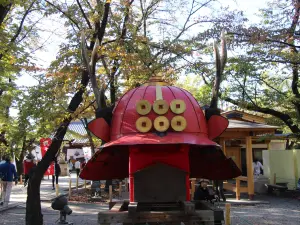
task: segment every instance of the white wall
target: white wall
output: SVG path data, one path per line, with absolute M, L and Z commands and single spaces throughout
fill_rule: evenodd
M 295 189 L 295 183 L 296 179 L 295 174 L 295 160 L 294 156 L 296 155 L 297 158 L 300 157 L 300 151 L 297 151 L 297 153 L 293 153 L 296 151 L 288 150 L 278 150 L 274 151 L 270 150 L 264 150 L 263 153 L 264 171 L 264 175 L 270 179 L 270 183 L 274 184 L 273 183 L 274 175 L 276 172 L 276 181 L 277 183 L 284 182 L 288 182 L 288 188 L 291 189 Z M 300 158 L 298 162 L 299 164 L 300 162 Z

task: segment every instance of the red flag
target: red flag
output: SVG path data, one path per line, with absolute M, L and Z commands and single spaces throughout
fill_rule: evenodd
M 41 154 L 42 156 L 43 157 L 48 149 L 52 142 L 51 138 L 44 138 L 40 139 Z M 54 175 L 54 163 L 52 163 L 48 168 L 44 175 Z

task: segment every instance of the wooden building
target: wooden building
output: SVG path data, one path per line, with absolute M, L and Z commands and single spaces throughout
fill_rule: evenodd
M 248 193 L 249 199 L 253 199 L 254 193 L 254 185 L 253 168 L 252 164 L 255 157 L 262 161 L 262 150 L 270 149 L 271 139 L 266 137 L 274 135 L 276 130 L 278 127 L 265 124 L 265 120 L 263 117 L 235 110 L 221 113 L 221 115 L 229 119 L 229 125 L 227 129 L 216 141 L 221 145 L 224 152 L 227 157 L 231 157 L 236 163 L 239 168 L 241 169 L 243 176 L 236 178 L 234 182 L 226 181 L 223 188 L 236 192 L 237 199 L 240 199 L 240 193 L 244 192 Z M 247 181 L 247 186 L 241 186 L 241 181 Z

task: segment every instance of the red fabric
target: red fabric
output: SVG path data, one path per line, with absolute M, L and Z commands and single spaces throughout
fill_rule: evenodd
M 83 169 L 80 174 L 80 178 L 90 180 L 103 180 L 118 179 L 122 179 L 128 177 L 129 155 L 127 150 L 122 151 L 120 150 L 115 150 L 111 151 L 100 151 L 96 152 L 94 156 L 88 161 L 86 165 Z
M 24 174 L 27 174 L 25 175 L 29 174 L 30 169 L 33 167 L 34 167 L 35 164 L 31 161 L 24 160 L 23 162 L 23 166 Z
M 106 142 L 108 142 L 110 139 L 110 128 L 106 121 L 102 118 L 98 118 L 88 123 L 88 129 L 97 137 Z
M 227 129 L 229 122 L 227 118 L 220 116 L 214 115 L 212 116 L 211 116 L 208 122 L 208 138 L 212 140 L 213 139 L 219 136 Z
M 40 144 L 42 157 L 43 157 L 50 146 L 52 142 L 51 138 L 44 138 L 40 139 Z M 54 175 L 54 163 L 52 163 L 48 168 L 44 175 Z
M 212 180 L 222 180 L 231 179 L 240 176 L 241 172 L 232 159 L 227 159 L 223 153 L 220 149 L 213 149 L 194 147 L 191 148 L 189 157 L 190 159 L 190 170 L 191 172 L 190 177 L 197 178 L 204 178 Z
M 189 159 L 188 152 L 189 154 L 189 149 L 183 146 L 179 145 L 146 145 L 141 148 L 137 147 L 131 147 L 129 155 L 129 174 L 132 174 L 142 169 L 150 166 L 157 163 L 161 163 L 169 165 L 180 169 L 184 171 L 189 172 Z
M 226 158 L 220 148 L 216 147 L 206 146 L 207 147 L 187 146 L 190 147 L 189 154 L 189 165 L 190 177 L 199 178 L 205 178 L 213 180 L 224 180 L 233 178 L 241 175 L 241 171 L 231 159 L 226 159 Z M 129 177 L 129 151 L 127 146 L 119 146 L 117 150 L 115 147 L 104 149 L 100 152 L 95 153 L 92 159 L 88 161 L 88 162 L 81 172 L 80 177 L 84 179 L 93 180 L 121 179 Z M 139 166 L 133 165 L 133 168 L 130 168 L 131 171 L 137 170 L 141 165 L 148 166 L 148 160 L 146 160 L 141 163 L 138 163 Z M 168 145 L 163 145 L 164 149 L 168 149 Z M 154 149 L 159 145 L 155 145 L 153 149 Z M 145 154 L 141 157 L 144 158 Z

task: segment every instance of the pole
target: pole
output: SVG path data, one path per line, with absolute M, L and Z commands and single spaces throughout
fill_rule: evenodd
M 109 202 L 112 202 L 112 185 L 109 185 Z
M 191 199 L 194 199 L 195 187 L 195 180 L 196 179 L 192 178 L 191 185 Z
M 69 201 L 71 197 L 71 187 L 72 181 L 70 176 L 69 183 Z
M 56 184 L 56 196 L 60 195 L 59 194 L 59 186 L 60 185 Z
M 20 176 L 20 184 L 23 184 L 22 179 L 22 173 Z
M 119 198 L 121 198 L 122 194 L 122 182 L 119 182 Z
M 225 206 L 225 225 L 230 225 L 231 224 L 230 211 L 230 207 L 231 207 L 230 203 L 226 203 Z
M 78 193 L 78 183 L 79 177 L 77 175 L 76 182 L 76 190 Z

